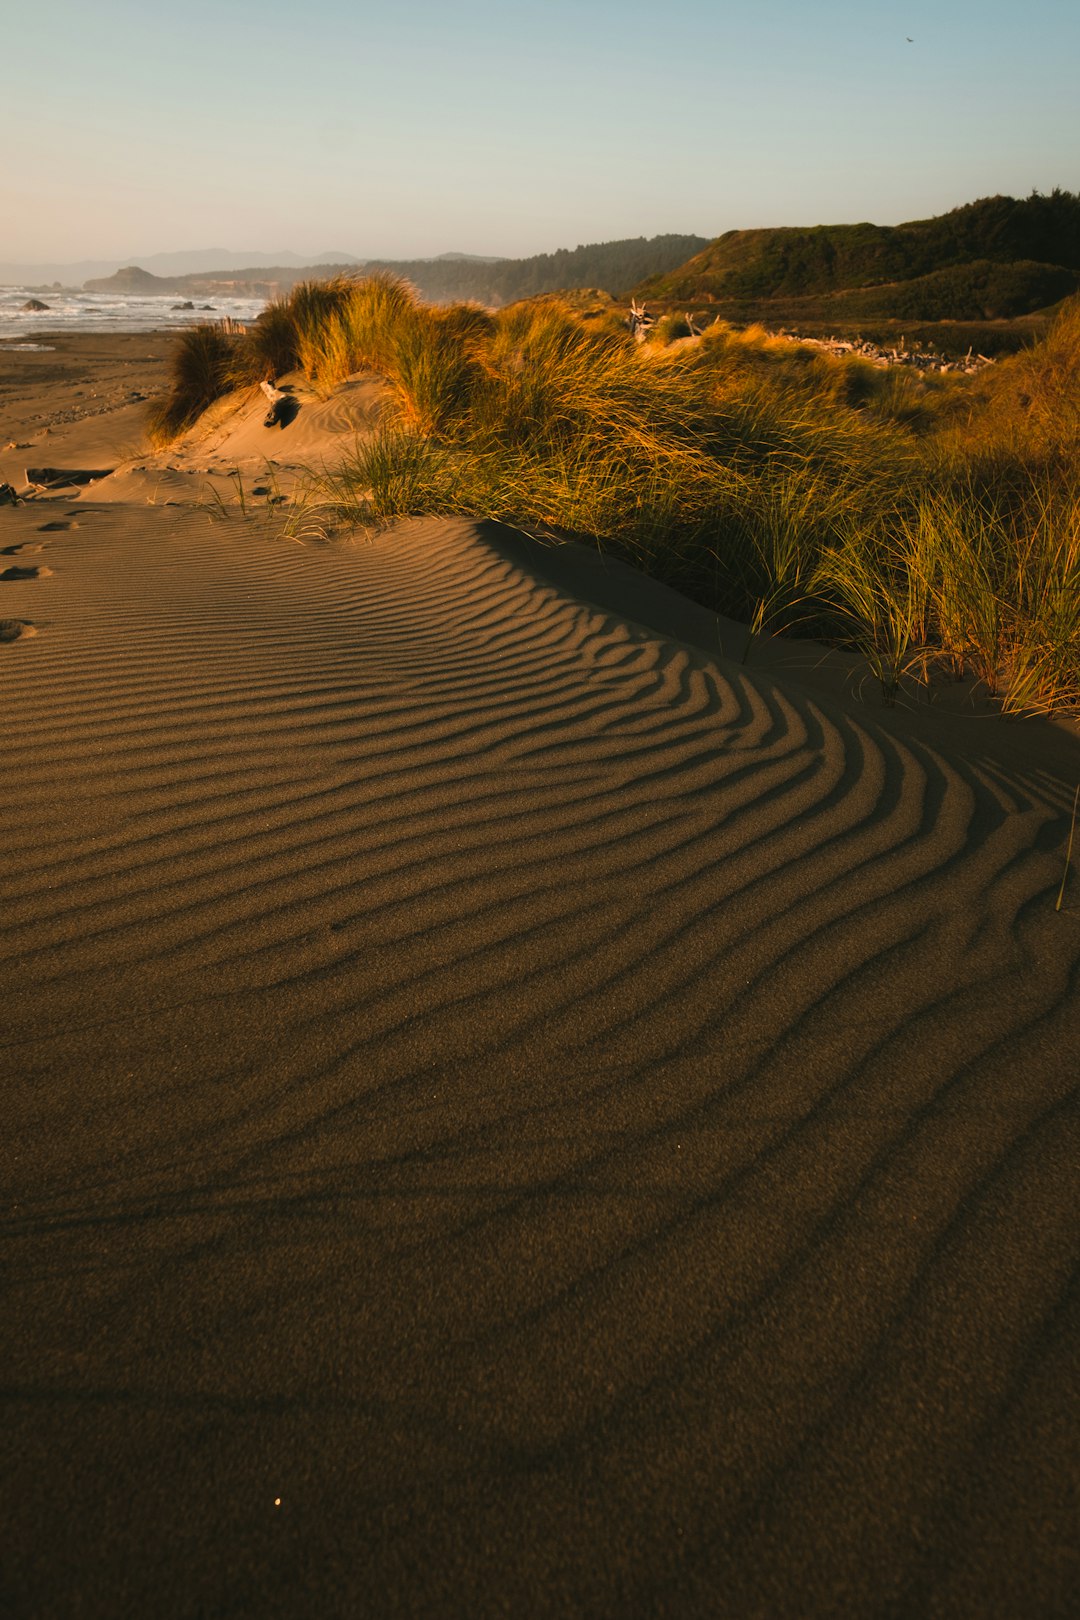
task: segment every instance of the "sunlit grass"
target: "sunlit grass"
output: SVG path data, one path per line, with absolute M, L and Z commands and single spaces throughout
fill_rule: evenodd
M 746 655 L 765 633 L 810 634 L 857 649 L 891 703 L 916 682 L 974 680 L 1006 710 L 1080 709 L 1080 298 L 1066 305 L 1044 343 L 975 378 L 926 376 L 836 357 L 752 327 L 740 332 L 719 322 L 688 344 L 677 320 L 661 323 L 640 346 L 612 320 L 590 321 L 552 297 L 491 313 L 473 306 L 424 307 L 406 282 L 385 275 L 303 284 L 265 312 L 245 339 L 223 339 L 207 327 L 185 335 L 176 353 L 173 397 L 159 409 L 159 437 L 189 422 L 226 387 L 299 368 L 318 391 L 328 392 L 360 369 L 382 375 L 389 399 L 380 427 L 324 481 L 320 498 L 346 521 L 377 523 L 407 513 L 460 513 L 602 542 L 696 599 L 747 624 Z
M 178 339 L 170 356 L 170 393 L 166 398 L 154 401 L 149 408 L 147 423 L 148 438 L 155 447 L 166 445 L 191 426 L 206 409 L 236 385 L 238 380 L 236 340 L 217 325 L 203 324 L 189 328 Z

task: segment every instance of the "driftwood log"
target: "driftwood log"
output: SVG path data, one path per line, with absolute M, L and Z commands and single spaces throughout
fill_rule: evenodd
M 632 300 L 630 313 L 627 320 L 627 324 L 634 339 L 639 343 L 644 341 L 648 331 L 655 322 L 655 317 L 648 312 L 644 304 L 639 305 L 636 300 Z
M 282 424 L 289 395 L 275 387 L 267 381 L 263 381 L 259 386 L 265 395 L 270 407 L 267 415 L 264 419 L 264 426 L 271 427 Z
M 114 469 L 79 469 L 43 467 L 44 468 L 26 468 L 25 473 L 25 483 L 41 488 L 58 487 L 89 484 L 110 475 Z

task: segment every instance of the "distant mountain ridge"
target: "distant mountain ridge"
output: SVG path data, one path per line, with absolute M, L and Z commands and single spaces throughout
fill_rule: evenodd
M 107 277 L 86 280 L 87 291 L 199 296 L 277 296 L 288 292 L 297 281 L 337 273 L 359 273 L 388 270 L 414 283 L 422 297 L 435 301 L 470 299 L 493 305 L 585 284 L 617 294 L 648 275 L 668 271 L 705 246 L 706 238 L 686 235 L 664 235 L 585 245 L 522 259 L 491 259 L 449 253 L 434 259 L 349 261 L 302 266 L 250 266 L 164 277 L 156 276 L 141 266 L 128 266 Z
M 933 218 L 887 227 L 869 224 L 728 231 L 676 269 L 642 279 L 637 294 L 663 300 L 752 306 L 765 312 L 770 303 L 788 306 L 812 299 L 845 315 L 885 315 L 926 320 L 996 319 L 1031 313 L 1080 288 L 1080 196 L 1059 189 L 1020 200 L 1000 195 L 979 200 Z
M 23 285 L 60 283 L 64 287 L 82 287 L 90 278 L 105 278 L 134 263 L 163 278 L 210 271 L 278 266 L 294 267 L 359 262 L 356 256 L 340 251 L 305 256 L 286 250 L 269 253 L 254 250 L 238 251 L 219 248 L 209 248 L 66 262 L 0 262 L 0 285 Z

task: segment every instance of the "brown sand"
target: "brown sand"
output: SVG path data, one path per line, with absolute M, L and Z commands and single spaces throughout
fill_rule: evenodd
M 0 480 L 22 489 L 27 465 L 90 467 L 111 465 L 138 452 L 144 441 L 145 398 L 164 391 L 171 338 L 168 334 L 59 334 L 35 334 L 40 350 L 0 345 Z
M 5 718 L 0 964 L 4 1012 L 3 1611 L 20 1616 L 1066 1616 L 1075 1597 L 1076 1073 L 1080 931 L 1076 883 L 1055 913 L 1080 750 L 1065 729 L 881 710 L 808 654 L 796 675 L 774 647 L 742 667 L 708 645 L 739 633 L 613 564 L 459 521 L 407 523 L 369 543 L 297 546 L 270 515 L 216 522 L 200 505 L 152 502 L 131 469 L 77 496 L 0 511 L 4 549 L 52 572 L 0 584 L 0 612 L 39 631 L 0 648 Z M 227 457 L 253 428 L 245 416 L 205 455 Z M 193 450 L 172 460 L 180 501 Z

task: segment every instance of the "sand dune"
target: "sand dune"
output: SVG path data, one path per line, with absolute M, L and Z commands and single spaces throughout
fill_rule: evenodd
M 239 504 L 238 478 L 246 499 L 289 498 L 314 475 L 336 468 L 360 436 L 370 432 L 384 397 L 384 385 L 367 375 L 350 380 L 326 400 L 307 388 L 298 374 L 287 381 L 293 411 L 285 428 L 266 426 L 267 400 L 256 388 L 227 396 L 164 453 L 140 452 L 121 461 L 99 494 L 111 503 L 187 505 L 191 502 Z
M 5 547 L 41 573 L 0 583 L 0 612 L 39 631 L 2 649 L 6 720 L 0 962 L 5 1014 L 5 1256 L 6 1601 L 15 1615 L 1065 1615 L 1074 1590 L 1068 1498 L 1076 1316 L 1076 1055 L 1080 917 L 1055 910 L 1078 764 L 1067 732 L 890 712 L 850 701 L 836 672 L 724 658 L 725 627 L 613 564 L 465 522 L 410 522 L 372 540 L 298 547 L 268 517 L 215 523 L 196 505 L 152 505 L 112 479 L 75 500 L 5 513 Z M 237 419 L 187 461 L 209 466 L 260 430 Z
M 0 351 L 0 408 L 7 442 L 0 441 L 0 480 L 24 491 L 40 470 L 70 470 L 72 478 L 53 492 L 76 498 L 88 472 L 111 471 L 107 492 L 99 478 L 86 493 L 105 497 L 110 503 L 167 504 L 236 497 L 235 477 L 238 472 L 249 489 L 260 481 L 287 495 L 308 472 L 337 464 L 359 435 L 369 431 L 384 398 L 384 385 L 368 374 L 351 378 L 325 399 L 309 387 L 299 372 L 280 379 L 291 400 L 287 427 L 266 428 L 267 401 L 256 387 L 226 397 L 164 453 L 152 453 L 146 440 L 146 397 L 163 393 L 170 338 L 160 334 L 63 334 L 46 336 L 41 352 Z
M 358 434 L 368 432 L 385 396 L 385 384 L 371 375 L 358 374 L 324 398 L 307 385 L 299 372 L 279 380 L 288 394 L 291 409 L 284 425 L 267 427 L 267 399 L 256 389 L 227 397 L 203 416 L 197 425 L 173 447 L 170 459 L 203 462 L 214 470 L 224 466 L 250 465 L 258 470 L 270 462 L 286 468 L 308 468 L 318 465 L 327 454 L 341 455 Z

